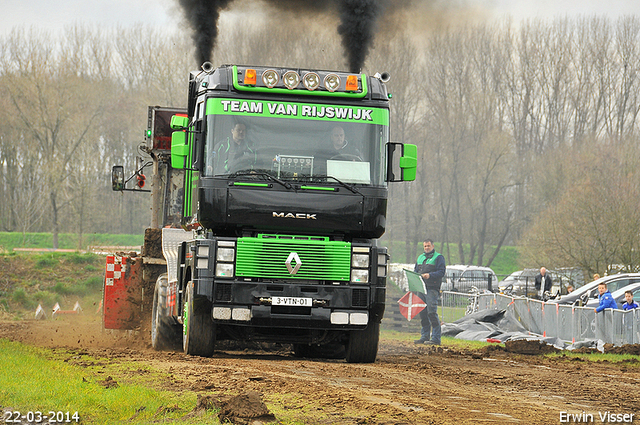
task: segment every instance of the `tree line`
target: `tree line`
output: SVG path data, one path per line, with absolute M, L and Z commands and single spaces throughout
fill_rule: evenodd
M 640 39 L 640 21 L 633 16 L 613 21 L 598 17 L 517 23 L 511 21 L 404 32 L 401 26 L 388 26 L 378 35 L 364 72 L 391 72 L 391 134 L 394 141 L 418 144 L 420 159 L 416 182 L 391 185 L 386 240 L 395 242 L 395 259 L 412 262 L 424 236 L 432 236 L 447 257 L 454 248 L 463 263 L 489 265 L 504 244 L 521 246 L 527 266 L 579 266 L 591 272 L 603 272 L 613 263 L 632 269 L 639 265 L 637 187 Z M 45 232 L 60 233 L 140 233 L 149 224 L 149 198 L 144 195 L 110 191 L 110 167 L 118 163 L 133 171 L 145 130 L 147 105 L 185 106 L 188 71 L 195 69 L 190 35 L 146 27 L 109 28 L 74 25 L 57 34 L 19 27 L 0 39 L 0 200 L 0 231 Z M 321 23 L 287 27 L 274 20 L 248 27 L 222 23 L 213 62 L 345 70 L 346 62 L 335 29 Z

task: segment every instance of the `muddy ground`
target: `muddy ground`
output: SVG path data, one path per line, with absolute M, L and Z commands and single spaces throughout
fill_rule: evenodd
M 598 412 L 634 414 L 633 423 L 640 423 L 640 357 L 625 363 L 597 363 L 508 352 L 498 346 L 491 346 L 479 351 L 461 351 L 445 346 L 437 347 L 419 346 L 382 338 L 377 361 L 373 364 L 349 364 L 339 360 L 295 359 L 285 347 L 262 351 L 255 348 L 217 350 L 212 358 L 199 358 L 177 353 L 153 351 L 145 338 L 134 335 L 101 332 L 99 321 L 46 321 L 0 322 L 0 337 L 46 347 L 65 347 L 73 354 L 78 352 L 113 361 L 135 361 L 165 372 L 156 385 L 163 389 L 197 392 L 204 403 L 208 395 L 239 394 L 248 401 L 258 393 L 267 404 L 280 403 L 279 407 L 292 412 L 294 417 L 307 424 L 479 424 L 489 423 L 561 424 L 561 412 L 593 414 L 594 423 L 601 423 Z

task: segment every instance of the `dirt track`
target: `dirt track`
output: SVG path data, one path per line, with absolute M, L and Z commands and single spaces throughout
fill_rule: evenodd
M 634 423 L 640 423 L 640 367 L 636 359 L 627 364 L 591 363 L 524 355 L 489 349 L 479 352 L 461 352 L 445 347 L 432 347 L 382 340 L 377 361 L 373 364 L 348 364 L 343 361 L 302 360 L 293 357 L 286 350 L 266 352 L 251 349 L 217 351 L 212 358 L 201 358 L 175 353 L 153 351 L 147 342 L 130 335 L 102 333 L 98 322 L 84 323 L 65 320 L 53 322 L 0 322 L 0 337 L 46 347 L 67 347 L 98 357 L 141 362 L 166 372 L 164 379 L 156 383 L 159 387 L 207 394 L 259 392 L 268 405 L 276 402 L 308 424 L 470 424 L 491 423 L 560 424 L 560 412 L 591 413 L 595 423 L 601 423 L 597 412 L 634 413 Z M 292 395 L 284 399 L 277 394 Z

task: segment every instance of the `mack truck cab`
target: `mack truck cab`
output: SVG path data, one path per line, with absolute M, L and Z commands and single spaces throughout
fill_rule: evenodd
M 159 275 L 155 284 L 151 318 L 152 345 L 158 349 L 181 347 L 188 355 L 211 356 L 219 340 L 263 341 L 292 344 L 296 356 L 342 356 L 349 362 L 374 362 L 377 354 L 380 324 L 384 315 L 388 251 L 376 242 L 385 230 L 389 182 L 415 180 L 417 146 L 389 142 L 389 97 L 385 84 L 388 76 L 301 69 L 227 65 L 216 68 L 206 62 L 200 71 L 190 73 L 188 109 L 171 117 L 171 147 L 166 169 L 184 182 L 164 191 L 164 197 L 183 201 L 179 225 L 163 223 L 162 250 L 168 272 Z

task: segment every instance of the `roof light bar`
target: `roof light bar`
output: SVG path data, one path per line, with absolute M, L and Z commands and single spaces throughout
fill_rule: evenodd
M 269 93 L 287 94 L 293 92 L 303 95 L 363 98 L 369 93 L 366 74 L 349 74 L 345 72 L 305 70 L 297 70 L 277 68 L 255 67 L 241 67 L 233 66 L 233 84 L 236 90 Z

